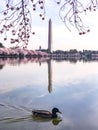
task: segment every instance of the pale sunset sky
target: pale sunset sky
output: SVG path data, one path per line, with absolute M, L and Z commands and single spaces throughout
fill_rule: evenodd
M 35 11 L 32 15 L 32 30 L 35 31 L 35 35 L 34 35 L 30 38 L 30 42 L 28 46 L 29 49 L 33 49 L 34 50 L 39 48 L 39 46 L 40 46 L 45 49 L 47 49 L 48 45 L 48 22 L 51 17 L 52 23 L 52 35 L 53 41 L 52 50 L 67 50 L 74 49 L 81 50 L 85 49 L 90 50 L 98 50 L 98 42 L 97 38 L 98 32 L 98 21 L 97 23 L 98 15 L 98 9 L 97 11 L 93 11 L 89 13 L 88 14 L 83 16 L 84 17 L 83 21 L 85 26 L 89 26 L 90 30 L 91 30 L 90 32 L 85 34 L 86 35 L 79 35 L 78 32 L 75 27 L 72 26 L 70 29 L 72 30 L 70 31 L 69 31 L 61 20 L 59 16 L 59 11 L 60 5 L 58 5 L 53 1 L 55 0 L 46 0 L 45 6 L 46 8 L 46 15 L 45 20 L 41 20 L 41 19 L 39 16 L 39 12 Z M 0 36 L 1 38 L 1 42 L 7 47 L 11 46 L 11 45 L 8 41 L 5 43 L 2 38 L 2 36 Z M 6 0 L 2 0 L 2 8 L 4 7 L 3 4 L 4 4 Z M 32 10 L 32 8 L 31 4 L 29 8 L 31 8 Z M 10 34 L 9 35 L 10 37 Z

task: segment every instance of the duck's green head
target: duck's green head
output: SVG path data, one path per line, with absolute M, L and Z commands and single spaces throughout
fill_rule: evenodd
M 53 107 L 52 112 L 53 117 L 57 117 L 57 114 L 55 113 L 61 113 L 58 108 L 54 108 Z

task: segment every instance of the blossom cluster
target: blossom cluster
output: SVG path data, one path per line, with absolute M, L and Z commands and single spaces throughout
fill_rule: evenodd
M 3 57 L 10 57 L 8 58 L 13 57 L 48 57 L 48 53 L 44 52 L 31 50 L 18 48 L 0 48 L 0 55 L 1 59 Z

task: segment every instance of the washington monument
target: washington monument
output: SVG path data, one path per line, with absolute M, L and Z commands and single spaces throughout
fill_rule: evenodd
M 48 51 L 51 52 L 52 48 L 52 23 L 51 19 L 49 19 L 48 30 Z

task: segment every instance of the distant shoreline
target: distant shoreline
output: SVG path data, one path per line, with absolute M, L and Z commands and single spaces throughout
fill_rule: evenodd
M 87 50 L 79 51 L 75 50 L 77 49 L 72 49 L 68 51 L 57 50 L 50 53 L 49 54 L 48 50 L 42 49 L 44 50 L 32 50 L 17 48 L 7 48 L 3 47 L 5 48 L 0 48 L 0 58 L 21 58 L 19 59 L 26 58 L 48 58 L 56 60 L 72 60 L 70 59 L 74 60 L 72 59 L 77 60 L 98 60 L 98 51 Z
M 23 57 L 30 58 L 34 58 L 39 57 L 37 58 L 46 57 L 48 56 L 48 53 L 44 52 L 31 50 L 18 48 L 0 48 L 0 58 L 25 58 Z

